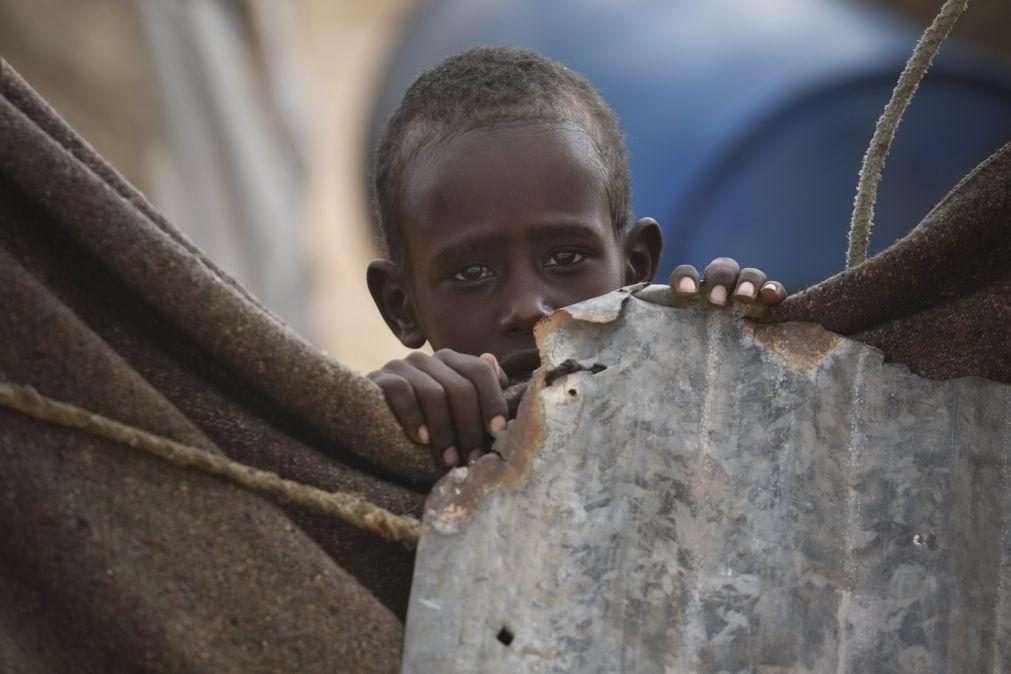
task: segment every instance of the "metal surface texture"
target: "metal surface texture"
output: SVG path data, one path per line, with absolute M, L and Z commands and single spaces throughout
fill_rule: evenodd
M 444 477 L 429 497 L 416 564 L 406 631 L 403 672 L 1006 672 L 1011 664 L 1008 516 L 1011 504 L 1011 387 L 976 378 L 936 381 L 919 378 L 900 365 L 882 363 L 882 353 L 809 324 L 753 325 L 734 313 L 676 300 L 665 286 L 625 289 L 557 312 L 537 327 L 542 360 L 516 418 L 493 453 Z

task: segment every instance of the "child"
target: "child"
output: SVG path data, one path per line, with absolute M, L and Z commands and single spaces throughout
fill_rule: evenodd
M 659 225 L 650 218 L 631 221 L 630 190 L 624 142 L 614 113 L 584 78 L 537 53 L 509 48 L 477 48 L 448 58 L 416 79 L 385 127 L 377 149 L 374 182 L 375 208 L 388 258 L 371 261 L 367 273 L 368 287 L 387 324 L 405 346 L 416 349 L 428 342 L 435 352 L 432 356 L 417 351 L 370 374 L 411 439 L 431 448 L 437 461 L 449 467 L 480 455 L 506 424 L 506 405 L 499 382 L 500 370 L 513 380 L 528 377 L 539 364 L 532 331 L 535 323 L 555 309 L 654 277 L 662 244 Z M 740 302 L 776 303 L 786 296 L 784 288 L 755 269 L 742 269 L 730 258 L 717 258 L 704 271 L 709 304 L 725 307 L 731 295 Z M 697 270 L 684 264 L 671 274 L 670 285 L 684 298 L 694 297 L 700 288 Z

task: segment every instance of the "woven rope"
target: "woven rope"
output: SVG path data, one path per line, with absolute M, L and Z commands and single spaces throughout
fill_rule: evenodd
M 397 515 L 379 507 L 353 494 L 326 491 L 282 478 L 274 473 L 256 469 L 221 456 L 159 436 L 90 412 L 78 407 L 42 396 L 30 387 L 0 382 L 0 404 L 39 420 L 76 429 L 126 445 L 158 457 L 178 467 L 191 468 L 225 478 L 251 491 L 268 496 L 282 504 L 295 504 L 322 515 L 339 519 L 347 523 L 374 533 L 387 540 L 401 543 L 410 549 L 414 548 L 420 536 L 421 523 L 413 517 Z
M 851 268 L 865 261 L 872 227 L 877 191 L 887 156 L 903 114 L 938 50 L 957 20 L 966 9 L 969 0 L 947 0 L 937 16 L 918 41 L 877 124 L 861 168 L 851 221 L 846 267 Z

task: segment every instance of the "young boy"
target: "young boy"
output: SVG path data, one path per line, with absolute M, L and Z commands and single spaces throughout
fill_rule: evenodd
M 405 346 L 416 349 L 429 342 L 435 355 L 415 352 L 370 374 L 411 439 L 431 448 L 437 462 L 448 467 L 481 455 L 506 424 L 506 404 L 499 381 L 500 370 L 511 379 L 523 379 L 540 365 L 533 337 L 534 324 L 553 310 L 654 277 L 662 246 L 660 227 L 650 218 L 631 221 L 630 190 L 624 141 L 613 112 L 584 78 L 537 53 L 509 48 L 477 48 L 448 58 L 415 81 L 386 125 L 377 150 L 374 182 L 375 208 L 388 258 L 371 261 L 367 274 L 368 287 L 387 324 Z M 757 269 L 742 269 L 730 258 L 717 258 L 704 272 L 709 304 L 725 307 L 731 296 L 741 302 L 777 303 L 786 296 L 784 288 Z M 700 290 L 697 270 L 682 264 L 669 278 L 677 294 L 690 299 Z

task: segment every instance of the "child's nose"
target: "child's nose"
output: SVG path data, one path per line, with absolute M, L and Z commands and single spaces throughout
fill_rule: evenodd
M 554 310 L 550 303 L 541 293 L 529 293 L 515 297 L 508 303 L 500 321 L 500 327 L 503 332 L 531 332 L 535 324 Z

